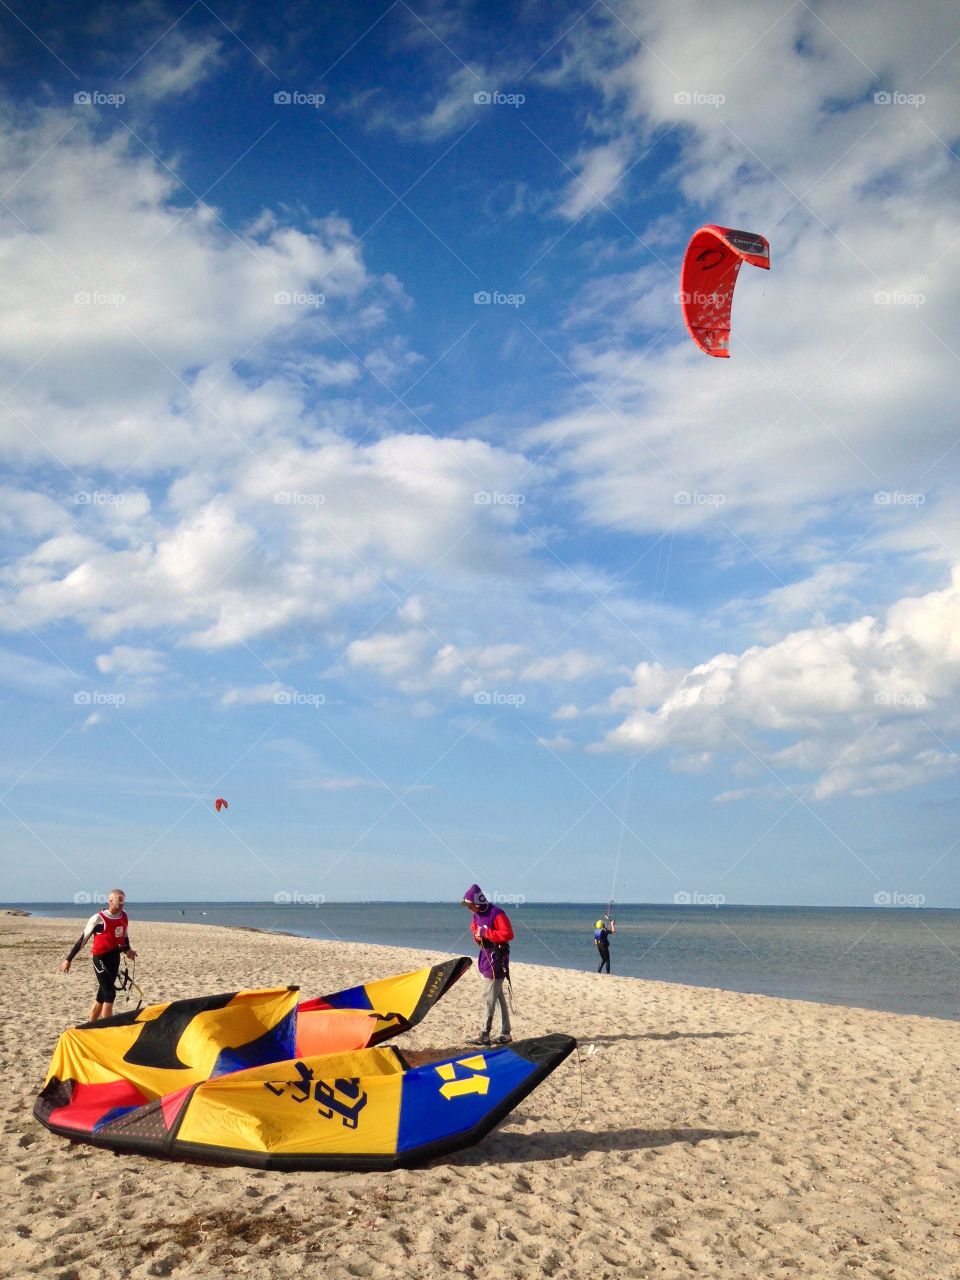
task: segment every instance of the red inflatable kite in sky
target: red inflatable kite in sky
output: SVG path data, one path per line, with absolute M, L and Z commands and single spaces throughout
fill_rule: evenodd
M 227 809 L 229 807 L 227 801 L 223 798 L 217 798 L 215 802 L 215 807 L 217 812 L 219 812 L 223 809 Z
M 729 342 L 732 299 L 740 267 L 743 262 L 768 270 L 770 265 L 768 240 L 758 234 L 711 225 L 700 228 L 693 236 L 686 250 L 681 273 L 681 300 L 684 319 L 689 333 L 701 350 L 714 357 L 729 358 Z

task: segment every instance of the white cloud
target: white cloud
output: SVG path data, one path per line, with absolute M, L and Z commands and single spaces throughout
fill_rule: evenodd
M 45 693 L 59 693 L 64 687 L 77 679 L 77 674 L 64 665 L 45 661 L 7 649 L 0 649 L 0 685 L 30 692 Z
M 552 713 L 552 718 L 562 721 L 568 721 L 578 718 L 580 712 L 576 705 L 572 704 L 564 704 Z
M 649 671 L 638 668 L 638 683 L 621 694 L 619 705 L 634 703 L 635 709 L 604 740 L 605 749 L 658 749 L 678 746 L 706 761 L 711 753 L 726 752 L 751 758 L 779 780 L 802 774 L 818 799 L 845 792 L 860 796 L 898 789 L 947 775 L 960 768 L 960 756 L 947 744 L 960 723 L 960 567 L 948 588 L 916 598 L 905 598 L 893 605 L 882 622 L 872 617 L 797 631 L 768 646 L 754 646 L 739 655 L 720 654 L 684 673 L 653 709 L 649 709 Z
M 143 97 L 152 103 L 168 98 L 187 94 L 219 70 L 223 62 L 221 41 L 214 37 L 184 36 L 175 29 L 166 34 L 138 67 L 136 76 L 130 81 L 130 97 L 135 107 Z
M 51 113 L 25 124 L 14 119 L 0 144 L 0 178 L 14 179 L 0 231 L 9 266 L 0 311 L 0 367 L 11 383 L 0 418 L 0 454 L 17 463 L 60 463 L 63 492 L 13 495 L 3 511 L 21 540 L 0 581 L 7 607 L 2 626 L 22 629 L 71 619 L 102 640 L 156 628 L 172 628 L 174 641 L 212 650 L 240 644 L 300 622 L 324 620 L 357 603 L 403 595 L 393 582 L 435 574 L 515 574 L 528 553 L 528 540 L 516 534 L 516 512 L 478 508 L 477 490 L 513 492 L 527 465 L 522 456 L 481 442 L 407 434 L 362 441 L 374 423 L 359 394 L 349 402 L 316 400 L 317 382 L 345 384 L 361 376 L 364 356 L 399 374 L 418 361 L 398 337 L 376 332 L 404 295 L 395 279 L 370 277 L 352 229 L 341 217 L 320 218 L 300 230 L 267 211 L 237 236 L 226 229 L 210 207 L 191 208 L 168 171 L 134 151 L 128 135 L 94 133 L 91 125 Z M 347 363 L 333 334 L 343 335 L 358 357 Z M 27 235 L 16 217 L 28 218 L 37 234 Z M 142 487 L 122 482 L 135 470 Z M 331 342 L 331 358 L 315 348 Z
M 577 175 L 571 180 L 560 208 L 561 215 L 572 220 L 577 220 L 590 210 L 607 203 L 620 183 L 627 163 L 627 149 L 617 141 L 582 152 L 576 159 Z
M 281 682 L 278 681 L 255 686 L 241 687 L 235 687 L 228 690 L 221 696 L 220 702 L 223 707 L 256 705 L 265 704 L 276 704 L 278 698 L 291 693 L 289 687 Z
M 525 677 L 532 680 L 545 681 L 573 682 L 593 676 L 610 669 L 607 660 L 595 654 L 588 654 L 580 650 L 572 649 L 561 653 L 538 657 L 526 667 L 523 673 Z
M 164 655 L 152 649 L 121 645 L 115 647 L 108 653 L 98 655 L 95 661 L 98 670 L 103 674 L 114 674 L 126 677 L 147 677 L 164 673 L 167 669 L 167 662 Z

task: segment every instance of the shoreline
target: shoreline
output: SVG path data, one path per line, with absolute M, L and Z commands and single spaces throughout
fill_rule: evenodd
M 934 1019 L 518 963 L 514 1036 L 566 1032 L 581 1048 L 474 1147 L 419 1168 L 390 1172 L 284 1173 L 119 1156 L 58 1138 L 34 1121 L 32 1110 L 59 1033 L 84 1019 L 93 992 L 89 963 L 64 976 L 57 965 L 74 938 L 71 918 L 0 916 L 0 974 L 10 995 L 0 1012 L 0 1054 L 9 1083 L 0 1102 L 0 1156 L 9 1173 L 0 1186 L 0 1209 L 9 1227 L 0 1246 L 0 1271 L 16 1280 L 52 1274 L 62 1280 L 99 1280 L 106 1270 L 130 1280 L 294 1280 L 306 1271 L 339 1280 L 391 1280 L 411 1273 L 435 1280 L 458 1274 L 493 1280 L 591 1275 L 598 1280 L 688 1280 L 692 1273 L 743 1280 L 781 1280 L 786 1275 L 839 1280 L 854 1271 L 873 1280 L 937 1280 L 960 1274 L 960 1161 L 955 1138 L 960 1025 Z M 309 997 L 406 971 L 435 958 L 437 953 L 244 931 L 217 924 L 202 932 L 148 921 L 137 928 L 138 977 L 148 1004 L 214 992 L 295 984 Z M 474 967 L 446 994 L 423 1022 L 394 1042 L 403 1053 L 456 1052 L 477 1029 L 482 993 Z
M 646 983 L 674 987 L 686 992 L 712 992 L 826 1008 L 907 1018 L 919 1018 L 949 1025 L 960 1024 L 960 1011 L 952 1015 L 875 1008 L 867 1005 L 845 1003 L 840 1000 L 819 1000 L 812 997 L 787 995 L 690 982 L 662 977 L 649 977 L 615 973 L 603 977 L 638 983 Z M 309 934 L 237 924 L 218 924 L 200 920 L 140 921 L 133 919 L 130 926 L 135 930 L 157 926 L 198 928 L 254 934 L 266 937 L 288 938 L 319 945 L 348 948 L 367 948 L 427 956 L 476 955 L 475 946 L 462 952 L 414 947 L 402 944 L 364 940 L 338 940 L 319 938 Z M 559 964 L 552 965 L 512 958 L 511 967 L 561 973 L 591 975 L 593 968 Z M 1 914 L 16 919 L 41 920 L 52 923 L 75 919 L 81 927 L 86 917 L 29 915 L 21 916 L 3 908 Z M 90 954 L 87 948 L 78 958 Z

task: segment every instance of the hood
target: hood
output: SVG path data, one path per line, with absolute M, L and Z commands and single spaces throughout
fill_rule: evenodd
M 472 884 L 464 894 L 462 901 L 470 906 L 478 912 L 483 912 L 487 910 L 489 906 L 488 901 L 480 888 L 478 884 Z

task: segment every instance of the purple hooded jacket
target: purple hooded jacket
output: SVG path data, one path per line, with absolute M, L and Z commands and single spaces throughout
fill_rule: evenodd
M 471 907 L 473 914 L 471 925 L 474 938 L 481 948 L 478 958 L 478 969 L 482 977 L 489 979 L 500 979 L 509 975 L 509 942 L 515 937 L 509 919 L 502 909 L 488 902 L 478 884 L 472 884 L 464 894 L 463 902 Z

